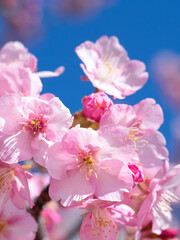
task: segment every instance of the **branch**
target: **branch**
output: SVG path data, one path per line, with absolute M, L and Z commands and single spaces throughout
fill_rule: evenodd
M 29 210 L 30 214 L 34 217 L 37 222 L 38 223 L 39 217 L 44 205 L 51 200 L 48 193 L 49 189 L 49 184 L 41 193 L 39 197 L 37 198 L 35 202 L 35 206 L 31 209 Z M 38 231 L 37 231 L 35 240 L 42 240 L 40 225 L 39 223 L 38 225 L 39 227 L 38 226 Z

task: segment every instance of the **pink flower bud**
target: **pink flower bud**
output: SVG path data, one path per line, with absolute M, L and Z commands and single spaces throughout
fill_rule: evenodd
M 98 121 L 99 121 L 102 116 L 106 110 L 107 111 L 113 104 L 112 100 L 104 93 L 102 92 L 96 92 L 98 93 L 93 93 L 88 96 L 85 96 L 82 101 L 83 105 L 83 114 L 87 117 L 93 120 Z
M 143 176 L 141 168 L 139 167 L 135 164 L 128 164 L 128 166 L 132 173 L 132 176 L 134 181 L 134 185 L 135 187 L 135 183 L 138 182 L 143 182 L 144 180 L 144 176 Z
M 161 235 L 159 236 L 163 239 L 172 239 L 173 237 L 173 239 L 178 236 L 179 232 L 179 230 L 175 228 L 169 228 L 167 229 L 162 231 Z

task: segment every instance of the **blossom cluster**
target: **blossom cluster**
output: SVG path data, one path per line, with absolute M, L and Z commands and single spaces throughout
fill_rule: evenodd
M 36 0 L 1 0 L 0 3 L 0 15 L 5 21 L 6 26 L 5 27 L 6 29 L 9 28 L 11 34 L 14 35 L 19 35 L 20 37 L 24 37 L 26 38 L 30 36 L 35 34 L 39 29 L 41 25 L 42 19 L 44 1 L 42 0 L 34 1 Z
M 59 17 L 68 20 L 70 16 L 74 19 L 79 18 L 82 20 L 88 16 L 92 18 L 96 12 L 98 12 L 114 4 L 116 0 L 107 1 L 103 0 L 53 0 L 49 1 L 41 0 L 0 0 L 0 17 L 3 19 L 4 25 L 3 27 L 4 29 L 3 35 L 7 35 L 7 38 L 9 34 L 11 38 L 15 36 L 22 39 L 27 39 L 30 37 L 39 35 L 39 31 L 43 33 L 45 28 L 44 16 L 46 11 L 50 15 L 55 15 Z
M 64 71 L 64 67 L 60 67 L 54 72 L 47 71 L 37 72 L 37 60 L 20 42 L 8 42 L 0 51 L 0 194 L 0 235 L 1 239 L 19 240 L 23 239 L 34 240 L 38 225 L 27 210 L 33 206 L 43 187 L 49 183 L 49 194 L 51 201 L 45 205 L 38 219 L 39 231 L 49 239 L 63 239 L 67 236 L 60 231 L 63 219 L 60 213 L 62 208 L 71 211 L 79 210 L 83 212 L 84 219 L 81 225 L 79 236 L 81 240 L 117 240 L 120 233 L 124 231 L 128 239 L 177 239 L 178 230 L 171 228 L 172 214 L 171 204 L 179 202 L 180 165 L 169 167 L 169 155 L 166 145 L 166 141 L 159 129 L 163 122 L 163 112 L 160 106 L 154 99 L 148 98 L 141 101 L 133 106 L 126 104 L 115 104 L 108 94 L 114 98 L 123 99 L 141 89 L 148 79 L 148 74 L 144 63 L 137 60 L 130 60 L 125 49 L 116 37 L 103 36 L 94 43 L 87 41 L 76 47 L 75 51 L 82 61 L 81 67 L 87 76 L 82 78 L 92 82 L 96 92 L 82 98 L 83 109 L 72 116 L 68 108 L 62 103 L 60 99 L 52 94 L 41 94 L 42 86 L 41 77 L 59 76 Z M 33 171 L 36 167 L 43 172 L 38 174 Z M 21 221 L 26 221 L 26 225 L 21 225 Z

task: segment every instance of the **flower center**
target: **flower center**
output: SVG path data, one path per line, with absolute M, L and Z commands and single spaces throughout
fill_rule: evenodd
M 145 132 L 145 130 L 142 130 L 140 126 L 136 125 L 138 126 L 134 126 L 130 127 L 130 130 L 129 135 L 126 139 L 126 140 L 128 139 L 132 139 L 136 144 L 136 151 L 139 151 L 139 148 L 141 148 L 147 145 L 148 144 L 148 140 L 147 142 L 144 138 L 143 140 L 143 135 Z
M 101 210 L 101 209 L 98 208 L 98 209 L 94 211 L 95 221 L 92 221 L 92 227 L 93 237 L 99 236 L 98 237 L 103 235 L 104 237 L 103 239 L 108 237 L 110 233 L 115 232 L 116 235 L 118 232 L 118 231 L 117 227 L 110 214 L 108 210 L 106 209 Z
M 93 158 L 92 160 L 91 156 L 87 156 L 89 157 L 84 157 L 83 159 L 84 163 L 87 167 L 91 167 L 92 164 L 93 166 Z
M 12 169 L 6 168 L 1 168 L 0 171 L 0 190 L 4 193 L 9 190 L 11 190 L 12 186 L 11 183 L 13 179 L 14 175 L 14 171 Z
M 78 155 L 78 157 L 77 159 L 79 163 L 78 166 L 79 169 L 80 167 L 80 172 L 84 172 L 85 174 L 86 180 L 89 180 L 89 177 L 93 175 L 93 177 L 94 175 L 96 179 L 97 177 L 97 171 L 98 161 L 96 156 L 98 155 L 95 153 L 91 153 L 90 151 L 86 151 L 82 150 Z
M 0 233 L 4 233 L 3 232 L 5 228 L 5 221 L 2 219 L 0 219 Z
M 44 119 L 43 114 L 40 114 L 36 116 L 31 116 L 29 117 L 29 121 L 27 125 L 30 130 L 32 131 L 34 136 L 35 136 L 39 133 L 45 133 L 45 131 L 47 124 L 47 120 Z
M 112 52 L 106 54 L 102 54 L 102 60 L 104 64 L 107 68 L 110 74 L 113 70 L 114 72 L 117 68 L 118 63 L 120 58 L 121 58 L 121 55 L 117 56 L 115 56 L 113 51 L 110 51 Z
M 33 137 L 34 137 L 41 133 L 45 135 L 45 133 L 48 121 L 43 115 L 42 113 L 38 114 L 32 113 L 30 114 L 29 115 L 29 119 L 24 122 L 25 121 L 21 121 L 21 124 L 23 124 L 23 126 L 22 130 L 27 130 L 31 132 Z M 22 117 L 24 116 L 22 115 L 21 115 Z
M 124 64 L 121 59 L 122 58 L 122 54 L 115 54 L 112 50 L 110 53 L 102 54 L 101 62 L 100 63 L 99 67 L 99 71 L 98 75 L 100 80 L 103 81 L 113 82 L 113 79 L 109 78 L 110 76 L 114 78 L 115 78 L 118 76 L 122 76 L 124 73 Z
M 30 122 L 30 127 L 34 130 L 32 131 L 36 131 L 36 132 L 40 130 L 42 128 L 41 123 L 39 119 L 35 119 Z

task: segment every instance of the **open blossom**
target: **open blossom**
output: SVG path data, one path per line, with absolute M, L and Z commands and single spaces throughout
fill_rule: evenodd
M 112 100 L 105 94 L 102 92 L 96 92 L 98 93 L 93 93 L 88 96 L 85 96 L 82 101 L 83 105 L 83 112 L 84 116 L 85 116 L 93 120 L 98 121 L 99 121 L 102 116 L 106 110 L 107 111 L 113 104 Z
M 23 96 L 39 97 L 39 95 L 42 90 L 42 83 L 39 77 L 56 77 L 60 75 L 60 74 L 64 72 L 64 67 L 59 67 L 55 72 L 47 71 L 40 72 L 36 72 L 37 68 L 37 60 L 35 56 L 28 52 L 28 51 L 21 42 L 9 42 L 4 45 L 0 51 L 0 83 L 1 87 L 0 92 L 0 97 L 7 93 L 14 93 Z
M 1 212 L 0 213 L 0 239 L 3 240 L 25 240 L 23 239 L 30 240 L 34 240 L 37 229 L 37 224 L 33 217 L 32 217 L 30 213 L 29 213 L 24 210 L 20 210 L 14 207 L 12 203 L 8 201 Z
M 1 48 L 0 53 L 0 65 L 7 66 L 7 67 L 11 66 L 25 68 L 29 69 L 30 71 L 39 77 L 45 78 L 48 77 L 56 77 L 60 75 L 64 72 L 64 67 L 62 66 L 56 69 L 54 72 L 48 71 L 39 72 L 35 73 L 37 70 L 37 59 L 35 56 L 28 52 L 27 48 L 25 48 L 25 46 L 20 42 L 16 41 L 14 42 L 9 42 L 7 43 Z
M 28 51 L 21 42 L 16 41 L 14 42 L 9 42 L 7 43 L 1 48 L 0 53 L 0 64 L 7 64 L 5 65 L 17 64 L 17 65 L 25 68 L 29 68 L 32 72 L 35 72 L 37 69 L 37 60 L 35 56 L 28 52 Z
M 176 203 L 180 201 L 179 197 L 176 194 L 176 190 L 179 186 L 180 182 L 180 165 L 178 165 L 173 168 L 169 170 L 169 162 L 165 160 L 162 167 L 150 182 L 149 185 L 147 192 L 147 196 L 141 205 L 137 215 L 138 219 L 139 229 L 141 229 L 143 223 L 150 215 L 150 218 L 152 222 L 152 232 L 159 235 L 161 234 L 162 230 L 165 230 L 169 228 L 171 221 L 171 217 L 172 219 L 171 213 L 172 209 L 170 205 L 172 203 Z
M 129 191 L 133 185 L 132 173 L 125 162 L 130 162 L 135 151 L 135 147 L 133 141 L 130 139 L 125 140 L 128 134 L 125 129 L 111 130 L 109 138 L 105 136 L 110 129 L 104 135 L 102 134 L 100 142 L 98 132 L 91 129 L 84 129 L 77 126 L 70 129 L 60 143 L 55 143 L 48 151 L 47 167 L 52 179 L 50 185 L 50 196 L 54 201 L 61 200 L 61 203 L 65 206 L 73 204 L 74 202 L 78 202 L 88 197 L 96 196 L 97 198 L 112 201 L 121 201 L 123 197 L 123 192 Z
M 118 203 L 111 203 L 95 199 L 93 200 L 88 200 L 88 201 L 84 203 L 79 207 L 88 210 L 88 213 L 87 213 L 85 218 L 82 223 L 80 231 L 80 240 L 107 240 L 105 239 L 112 240 L 117 240 L 118 238 L 118 223 L 122 224 L 122 225 L 126 224 L 130 224 L 131 220 L 133 216 L 134 212 L 131 208 L 126 205 Z
M 47 149 L 53 142 L 60 141 L 63 136 L 71 125 L 73 120 L 71 115 L 69 111 L 58 98 L 54 97 L 47 101 L 37 98 L 25 97 L 21 97 L 18 95 L 11 94 L 7 94 L 0 98 L 0 116 L 4 121 L 4 128 L 3 126 L 0 142 L 1 140 L 1 148 L 0 150 L 2 161 L 9 163 L 13 163 L 24 160 L 27 160 L 33 157 L 35 161 L 44 166 L 45 164 L 45 153 Z
M 161 164 L 162 160 L 168 157 L 168 152 L 166 148 L 165 149 L 166 142 L 164 137 L 161 133 L 157 131 L 163 122 L 163 113 L 161 107 L 156 103 L 154 99 L 147 98 L 143 100 L 137 104 L 133 106 L 128 105 L 124 104 L 115 104 L 112 106 L 105 112 L 100 121 L 100 127 L 104 129 L 109 125 L 114 124 L 118 126 L 125 126 L 129 128 L 130 132 L 129 136 L 136 144 L 137 152 L 137 156 L 142 164 L 146 167 L 153 167 Z
M 8 199 L 12 199 L 11 200 L 16 207 L 20 209 L 24 209 L 25 207 L 25 201 L 27 201 L 28 205 L 32 208 L 34 204 L 31 199 L 28 185 L 28 181 L 27 179 L 32 177 L 33 176 L 29 173 L 25 171 L 30 166 L 24 165 L 25 166 L 21 166 L 18 164 L 8 164 L 1 162 L 0 163 L 0 213 L 1 211 L 8 200 Z
M 75 51 L 84 64 L 81 64 L 82 69 L 92 83 L 94 87 L 95 87 L 117 98 L 121 99 L 136 92 L 138 90 L 145 84 L 148 78 L 148 74 L 145 70 L 145 64 L 137 60 L 130 60 L 125 50 L 121 44 L 120 46 L 118 39 L 114 36 L 108 38 L 107 36 L 103 36 L 94 43 L 89 41 L 87 41 L 78 46 Z
M 37 75 L 32 73 L 29 68 L 24 68 L 21 66 L 16 66 L 12 65 L 8 66 L 0 64 L 0 87 L 1 85 L 0 92 L 0 96 L 2 96 L 8 93 L 12 93 L 22 95 L 20 96 L 25 96 L 38 97 L 40 93 L 42 90 L 42 83 L 40 79 Z

